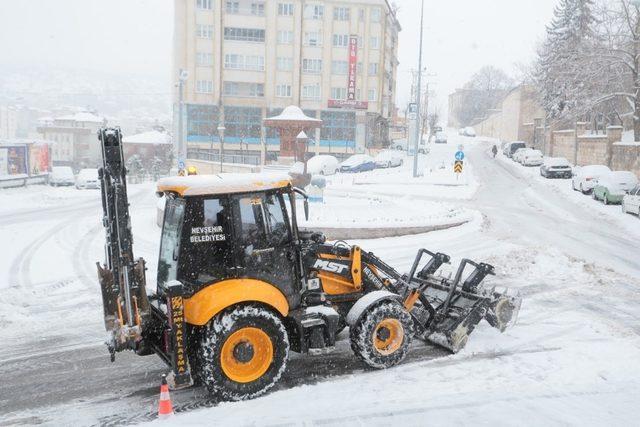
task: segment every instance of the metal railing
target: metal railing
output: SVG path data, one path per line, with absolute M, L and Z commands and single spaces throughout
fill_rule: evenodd
M 256 166 L 260 165 L 260 156 L 253 154 L 225 154 L 222 155 L 222 163 L 233 164 L 242 164 Z M 220 154 L 209 150 L 199 149 L 189 149 L 186 157 L 196 160 L 200 160 L 216 162 L 220 162 Z

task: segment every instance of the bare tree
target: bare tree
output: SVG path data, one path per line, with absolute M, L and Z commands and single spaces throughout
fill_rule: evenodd
M 461 123 L 466 126 L 472 123 L 474 119 L 483 117 L 487 111 L 495 107 L 502 99 L 508 90 L 512 88 L 515 81 L 511 78 L 502 70 L 492 66 L 485 66 L 472 76 L 472 78 L 463 86 L 464 96 L 455 113 Z

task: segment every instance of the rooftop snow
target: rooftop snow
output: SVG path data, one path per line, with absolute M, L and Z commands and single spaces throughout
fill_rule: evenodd
M 180 177 L 170 177 L 159 180 L 157 188 L 158 192 L 175 192 L 183 196 L 191 196 L 259 191 L 285 187 L 291 184 L 290 175 L 279 173 L 223 173 L 215 175 L 200 175 Z
M 124 137 L 123 140 L 124 143 L 139 144 L 172 144 L 171 136 L 166 133 L 154 130 L 150 131 L 137 134 Z
M 306 116 L 302 110 L 298 106 L 290 105 L 284 109 L 280 115 L 268 118 L 264 120 L 283 121 L 308 121 L 320 123 L 322 122 L 322 120 Z
M 54 120 L 65 121 L 88 122 L 98 123 L 102 123 L 105 119 L 92 113 L 86 112 L 80 112 L 75 114 L 58 117 Z

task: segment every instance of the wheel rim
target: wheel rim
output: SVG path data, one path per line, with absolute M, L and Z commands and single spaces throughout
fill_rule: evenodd
M 401 347 L 404 337 L 404 328 L 398 319 L 386 318 L 377 325 L 373 333 L 373 338 L 374 346 L 379 353 L 383 355 L 388 355 L 393 353 Z
M 238 330 L 229 336 L 222 347 L 220 359 L 222 370 L 229 379 L 239 383 L 248 383 L 256 380 L 264 375 L 273 361 L 273 345 L 271 339 L 263 330 L 252 327 L 247 327 Z

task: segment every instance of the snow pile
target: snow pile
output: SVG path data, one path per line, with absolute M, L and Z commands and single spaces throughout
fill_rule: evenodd
M 148 144 L 163 145 L 172 143 L 170 135 L 164 132 L 162 132 L 155 130 L 150 131 L 137 134 L 124 137 L 123 140 L 124 143 L 135 144 Z
M 297 208 L 299 226 L 307 228 L 321 227 L 336 228 L 379 228 L 422 227 L 458 223 L 471 220 L 474 216 L 472 210 L 456 207 L 448 203 L 419 200 L 403 197 L 375 196 L 364 196 L 358 193 L 341 195 L 331 193 L 325 196 L 323 203 L 310 203 L 309 221 L 305 221 L 301 203 Z

